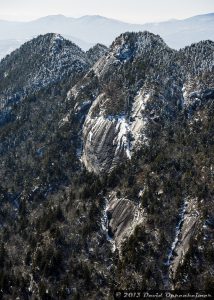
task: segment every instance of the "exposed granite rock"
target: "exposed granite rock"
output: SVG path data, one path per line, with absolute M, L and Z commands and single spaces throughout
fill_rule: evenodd
M 179 233 L 174 250 L 173 260 L 172 261 L 169 268 L 170 276 L 172 283 L 175 278 L 176 272 L 178 268 L 179 265 L 183 263 L 190 246 L 190 241 L 192 237 L 196 234 L 196 230 L 198 222 L 200 218 L 200 216 L 199 212 L 197 208 L 197 199 L 189 199 L 187 203 L 187 205 L 184 212 L 184 216 L 181 224 L 181 228 L 178 229 Z
M 130 159 L 132 154 L 138 146 L 149 142 L 151 133 L 148 129 L 150 123 L 163 125 L 168 122 L 176 122 L 176 117 L 181 109 L 188 107 L 189 111 L 205 100 L 213 97 L 213 70 L 214 66 L 213 51 L 213 42 L 207 41 L 187 47 L 177 52 L 169 49 L 160 37 L 145 32 L 143 33 L 126 33 L 117 38 L 110 48 L 109 52 L 98 61 L 93 67 L 93 71 L 98 81 L 100 91 L 90 110 L 83 127 L 83 161 L 87 169 L 98 174 L 111 171 L 120 160 L 126 158 Z M 136 77 L 133 78 L 133 71 Z
M 146 217 L 145 212 L 138 206 L 132 201 L 126 198 L 117 198 L 116 192 L 112 192 L 109 196 L 109 200 L 107 208 L 108 224 L 109 235 L 112 237 L 115 242 L 116 248 L 120 249 L 121 243 L 132 234 L 136 226 L 144 221 Z
M 127 139 L 128 127 L 126 120 L 118 117 L 104 116 L 102 113 L 96 116 L 95 112 L 102 104 L 106 99 L 106 95 L 101 93 L 94 102 L 90 109 L 84 124 L 83 130 L 84 150 L 82 160 L 88 170 L 96 173 L 105 172 L 105 171 L 113 168 L 117 164 L 119 159 L 124 155 L 124 149 L 127 153 L 129 151 L 129 147 Z

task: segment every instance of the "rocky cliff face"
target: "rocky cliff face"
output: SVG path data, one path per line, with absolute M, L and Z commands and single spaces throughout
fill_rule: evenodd
M 177 229 L 176 235 L 172 247 L 172 252 L 174 251 L 176 253 L 176 257 L 175 255 L 172 262 L 170 262 L 170 258 L 172 258 L 173 256 L 170 251 L 169 257 L 170 273 L 170 274 L 172 282 L 175 280 L 175 276 L 178 268 L 183 262 L 188 251 L 189 251 L 191 238 L 196 234 L 197 223 L 200 219 L 200 215 L 198 211 L 197 204 L 197 199 L 189 199 L 184 202 L 184 205 L 181 212 L 181 218 L 178 225 L 176 229 Z
M 151 133 L 148 129 L 150 122 L 163 124 L 167 122 L 176 122 L 176 117 L 181 109 L 189 103 L 191 105 L 201 97 L 212 97 L 213 89 L 213 42 L 203 42 L 179 51 L 170 50 L 160 37 L 145 32 L 143 33 L 126 33 L 117 38 L 110 48 L 109 52 L 96 63 L 91 71 L 97 82 L 95 90 L 86 78 L 78 91 L 78 97 L 93 103 L 87 115 L 83 128 L 83 154 L 82 159 L 87 169 L 98 174 L 114 168 L 121 159 L 131 159 L 132 154 L 142 143 L 149 142 Z M 91 95 L 85 99 L 85 92 L 90 86 Z M 76 86 L 73 90 L 78 89 Z
M 114 245 L 114 249 L 118 249 L 120 251 L 122 247 L 122 243 L 127 239 L 133 234 L 136 227 L 145 223 L 146 218 L 146 214 L 142 209 L 141 205 L 137 205 L 125 197 L 118 197 L 116 192 L 114 191 L 108 195 L 106 204 L 105 213 L 106 218 L 105 223 L 107 234 L 110 240 Z
M 171 134 L 178 129 L 180 120 L 185 123 L 190 131 L 193 123 L 202 119 L 195 116 L 201 113 L 201 108 L 213 99 L 214 44 L 210 41 L 202 42 L 178 51 L 170 50 L 158 36 L 146 32 L 142 33 L 126 33 L 117 38 L 110 48 L 109 52 L 96 63 L 90 72 L 96 84 L 95 90 L 90 82 L 84 77 L 84 85 L 79 83 L 71 92 L 77 91 L 78 98 L 80 102 L 89 86 L 92 93 L 89 97 L 91 105 L 84 121 L 82 135 L 83 148 L 82 161 L 88 171 L 100 174 L 113 171 L 122 161 L 131 160 L 137 151 L 144 146 L 151 148 L 156 142 L 159 132 L 171 129 Z M 197 200 L 190 199 L 172 237 L 166 230 L 165 235 L 171 243 L 165 255 L 168 269 L 167 275 L 163 269 L 163 285 L 167 288 L 176 287 L 177 275 L 182 267 L 191 248 L 192 240 L 198 239 L 198 233 L 202 227 L 202 215 L 197 209 Z M 142 212 L 138 207 L 139 203 L 135 204 L 125 196 L 121 199 L 112 194 L 109 199 L 107 214 L 109 218 L 108 228 L 117 249 L 122 253 L 122 244 L 137 230 L 138 225 L 142 228 L 147 221 L 148 210 Z M 159 229 L 156 225 L 155 243 L 159 243 Z M 192 192 L 188 191 L 186 197 L 193 197 Z M 153 248 L 158 249 L 160 245 L 156 244 Z M 177 211 L 177 219 L 181 213 Z

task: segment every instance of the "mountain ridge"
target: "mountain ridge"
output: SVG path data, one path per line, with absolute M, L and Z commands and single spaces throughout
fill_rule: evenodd
M 100 299 L 105 300 L 113 298 L 115 289 L 124 290 L 137 289 L 169 291 L 188 290 L 212 292 L 214 281 L 213 246 L 214 213 L 213 209 L 214 181 L 213 139 L 214 121 L 214 58 L 214 41 L 203 41 L 180 50 L 170 49 L 160 36 L 146 32 L 124 32 L 116 38 L 109 49 L 100 44 L 85 52 L 59 35 L 53 34 L 38 37 L 1 61 L 0 102 L 3 106 L 10 96 L 18 94 L 25 84 L 29 91 L 14 103 L 5 104 L 12 116 L 0 128 L 0 226 L 0 294 L 3 299 L 19 298 L 24 299 Z M 35 89 L 35 81 L 39 73 L 44 83 L 39 89 Z
M 55 15 L 26 22 L 8 22 L 8 20 L 4 26 L 4 30 L 0 30 L 0 40 L 12 39 L 21 40 L 30 39 L 40 34 L 44 34 L 50 32 L 58 33 L 64 36 L 69 36 L 71 40 L 76 40 L 78 44 L 82 46 L 86 51 L 90 47 L 89 44 L 101 43 L 109 46 L 116 37 L 123 32 L 128 31 L 143 31 L 147 30 L 156 34 L 161 35 L 170 47 L 178 49 L 194 42 L 198 42 L 202 39 L 214 39 L 212 28 L 212 24 L 214 19 L 214 14 L 209 14 L 207 15 L 201 15 L 182 20 L 178 20 L 161 22 L 140 24 L 132 24 L 100 16 L 85 16 L 77 18 L 66 17 L 62 15 Z M 83 41 L 78 42 L 78 39 Z
M 0 95 L 2 120 L 9 117 L 8 112 L 10 115 L 11 106 L 20 101 L 29 94 L 33 92 L 38 91 L 54 82 L 61 81 L 63 77 L 68 77 L 75 73 L 81 73 L 85 68 L 88 69 L 91 63 L 87 57 L 86 53 L 73 43 L 63 38 L 62 36 L 53 33 L 51 34 L 41 35 L 34 39 L 26 43 L 16 50 L 10 55 L 3 59 L 0 64 L 1 91 Z M 18 79 L 14 80 L 18 73 L 20 74 Z M 24 56 L 28 56 L 28 61 L 25 61 Z M 23 78 L 22 70 L 25 70 L 25 74 Z M 32 68 L 34 72 L 32 76 Z
M 78 103 L 77 108 L 80 106 L 85 97 L 86 91 L 91 87 L 90 93 L 94 96 L 89 98 L 92 104 L 83 127 L 83 160 L 87 169 L 99 174 L 107 169 L 112 170 L 120 159 L 129 158 L 134 150 L 129 146 L 140 143 L 140 131 L 144 131 L 149 120 L 160 119 L 160 113 L 158 110 L 162 110 L 162 122 L 164 122 L 164 113 L 166 119 L 170 119 L 174 117 L 181 107 L 189 102 L 188 94 L 194 91 L 191 82 L 195 82 L 195 77 L 200 78 L 201 74 L 205 73 L 212 74 L 214 57 L 213 56 L 213 48 L 214 42 L 210 41 L 206 41 L 197 43 L 178 51 L 169 48 L 163 40 L 158 36 L 148 32 L 137 33 L 125 33 L 121 35 L 114 41 L 106 55 L 102 57 L 98 61 L 92 68 L 94 73 L 93 77 L 99 82 L 99 93 L 93 86 L 93 82 L 90 75 L 87 80 L 87 75 L 70 90 L 69 97 Z M 157 104 L 157 112 L 152 108 L 152 104 L 158 94 L 161 94 L 163 104 Z M 205 79 L 202 83 L 206 89 L 213 88 L 212 80 L 205 82 Z M 147 104 L 153 112 L 153 118 L 147 116 Z M 132 69 L 135 75 L 133 79 L 130 69 Z M 144 133 L 142 139 L 149 139 Z M 200 81 L 198 79 L 198 89 L 200 85 Z M 184 92 L 184 86 L 186 86 L 185 95 Z M 174 100 L 170 94 L 174 95 Z

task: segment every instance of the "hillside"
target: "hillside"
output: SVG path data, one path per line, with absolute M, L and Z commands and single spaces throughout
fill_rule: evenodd
M 205 291 L 212 293 L 214 284 L 213 243 L 214 214 L 213 205 L 214 184 L 213 159 L 214 42 L 208 40 L 193 44 L 178 51 L 170 48 L 160 36 L 145 31 L 136 33 L 124 32 L 115 39 L 109 49 L 99 44 L 85 52 L 72 43 L 55 34 L 41 36 L 27 43 L 0 62 L 1 77 L 0 90 L 1 117 L 0 138 L 0 199 L 0 226 L 0 291 L 2 299 L 18 298 L 23 299 L 113 299 L 114 290 L 121 289 Z M 7 99 L 15 99 L 12 103 Z

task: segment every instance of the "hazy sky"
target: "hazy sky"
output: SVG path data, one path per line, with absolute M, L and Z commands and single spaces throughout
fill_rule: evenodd
M 62 14 L 69 16 L 77 17 L 88 14 L 88 15 L 97 14 L 108 17 L 138 23 L 142 23 L 150 21 L 155 21 L 166 20 L 174 18 L 180 19 L 199 14 L 214 12 L 214 0 L 0 0 L 0 19 L 19 20 L 29 20 L 52 14 Z

